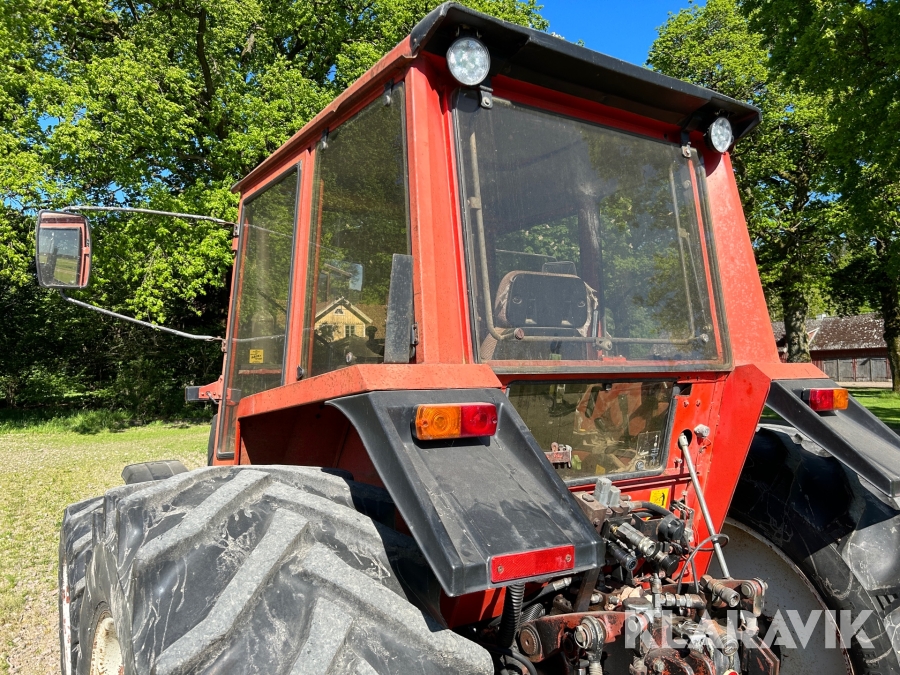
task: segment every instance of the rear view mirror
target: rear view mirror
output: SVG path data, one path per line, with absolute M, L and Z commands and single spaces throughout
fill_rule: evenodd
M 87 286 L 90 274 L 91 258 L 91 246 L 89 225 L 86 217 L 78 214 L 46 211 L 40 211 L 38 215 L 36 237 L 36 264 L 39 285 L 46 288 L 58 288 L 79 289 Z

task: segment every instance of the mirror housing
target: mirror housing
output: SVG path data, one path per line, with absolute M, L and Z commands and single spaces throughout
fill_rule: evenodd
M 38 214 L 36 233 L 36 265 L 38 282 L 43 288 L 80 289 L 88 285 L 91 263 L 91 244 L 89 223 L 86 217 L 81 214 L 41 210 Z

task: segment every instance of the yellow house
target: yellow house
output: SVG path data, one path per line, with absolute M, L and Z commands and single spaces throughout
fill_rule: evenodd
M 315 329 L 318 334 L 329 341 L 334 341 L 353 336 L 366 338 L 366 327 L 373 325 L 373 320 L 356 306 L 351 303 L 345 298 L 341 297 L 325 306 L 321 311 L 317 312 L 315 319 Z

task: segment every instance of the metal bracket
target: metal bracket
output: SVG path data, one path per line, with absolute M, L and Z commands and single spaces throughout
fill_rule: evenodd
M 186 402 L 203 402 L 210 401 L 217 402 L 221 400 L 223 388 L 223 379 L 221 376 L 218 380 L 212 383 L 205 385 L 185 387 L 185 398 Z
M 490 109 L 493 107 L 492 89 L 489 84 L 484 84 L 479 85 L 480 104 L 481 108 Z
M 408 363 L 412 357 L 410 347 L 415 336 L 413 272 L 413 259 L 411 255 L 393 254 L 389 291 L 385 332 L 384 363 Z
M 682 154 L 685 158 L 690 159 L 692 154 L 691 149 L 690 136 L 690 132 L 686 129 L 682 129 L 681 134 L 681 148 Z
M 591 598 L 600 575 L 600 567 L 589 570 L 584 574 L 573 608 L 573 612 L 586 612 L 589 607 Z

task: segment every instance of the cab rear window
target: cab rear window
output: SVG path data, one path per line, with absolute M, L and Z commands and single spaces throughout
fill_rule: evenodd
M 680 146 L 527 107 L 495 97 L 489 111 L 467 92 L 459 93 L 455 110 L 463 213 L 466 225 L 471 301 L 478 357 L 504 369 L 516 368 L 515 362 L 591 362 L 592 367 L 606 368 L 639 363 L 656 370 L 693 363 L 712 368 L 726 363 L 728 357 L 715 307 L 716 278 L 709 254 L 714 245 L 700 217 L 706 193 L 697 154 L 685 156 Z
M 675 381 L 611 382 L 542 382 L 515 382 L 508 387 L 509 399 L 564 481 L 610 474 L 622 475 L 660 471 L 665 465 L 669 416 Z

